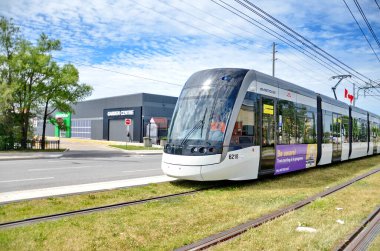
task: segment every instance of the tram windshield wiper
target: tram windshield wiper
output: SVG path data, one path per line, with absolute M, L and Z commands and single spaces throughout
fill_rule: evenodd
M 186 134 L 184 138 L 181 142 L 180 145 L 183 145 L 188 139 L 196 130 L 201 129 L 201 136 L 202 138 L 202 133 L 204 125 L 204 123 L 207 111 L 207 107 L 204 113 L 203 118 L 196 123 L 190 131 Z

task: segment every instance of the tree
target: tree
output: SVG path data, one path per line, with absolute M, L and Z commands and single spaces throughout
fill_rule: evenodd
M 30 129 L 30 119 L 36 115 L 32 112 L 37 112 L 40 98 L 45 92 L 45 82 L 51 77 L 52 57 L 48 54 L 55 50 L 60 50 L 61 48 L 59 40 L 49 40 L 45 34 L 41 34 L 35 46 L 23 39 L 20 43 L 20 50 L 18 54 L 15 58 L 15 63 L 14 67 L 15 77 L 17 79 L 16 88 L 14 95 L 17 110 L 14 111 L 16 118 L 20 125 L 21 141 L 21 148 L 25 149 L 27 145 L 28 134 Z
M 20 35 L 19 28 L 12 23 L 12 19 L 8 21 L 5 17 L 0 17 L 0 144 L 4 146 L 8 144 L 13 148 L 13 143 L 15 139 L 15 128 L 17 128 L 14 118 L 14 100 L 13 95 L 16 89 L 16 83 L 13 77 L 14 73 L 13 70 L 15 61 L 14 58 L 18 54 L 19 44 L 21 40 Z
M 74 112 L 71 105 L 81 100 L 90 95 L 92 91 L 92 87 L 88 85 L 79 83 L 79 73 L 77 69 L 71 64 L 66 64 L 60 67 L 55 63 L 53 62 L 51 66 L 50 71 L 51 78 L 47 79 L 44 83 L 43 89 L 45 93 L 41 96 L 41 100 L 43 103 L 44 108 L 43 119 L 43 124 L 42 141 L 41 143 L 43 150 L 45 146 L 45 139 L 46 123 L 50 115 L 54 113 L 57 110 L 64 112 Z
M 30 120 L 38 114 L 40 110 L 43 111 L 43 142 L 45 139 L 45 131 L 47 118 L 56 110 L 67 112 L 72 111 L 71 105 L 91 94 L 92 88 L 87 85 L 79 83 L 79 74 L 76 68 L 70 64 L 65 65 L 61 67 L 53 60 L 51 53 L 61 49 L 61 45 L 59 40 L 50 39 L 43 32 L 40 36 L 35 45 L 21 37 L 18 28 L 10 21 L 1 16 L 0 21 L 0 147 L 2 144 L 2 139 L 3 135 L 10 135 L 13 139 L 16 134 L 21 142 L 21 148 L 27 148 L 27 141 L 31 127 Z M 11 148 L 15 145 L 10 142 Z

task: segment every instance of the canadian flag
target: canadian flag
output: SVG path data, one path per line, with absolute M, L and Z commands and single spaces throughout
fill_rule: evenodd
M 350 94 L 349 93 L 347 89 L 345 89 L 344 96 L 344 97 L 349 99 L 350 101 L 350 103 L 352 103 L 354 99 L 354 96 Z

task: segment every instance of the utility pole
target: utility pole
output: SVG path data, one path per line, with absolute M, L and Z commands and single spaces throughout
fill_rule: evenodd
M 356 85 L 357 84 L 353 83 L 353 95 L 354 97 L 353 101 L 353 105 L 355 108 L 356 98 Z
M 273 42 L 273 50 L 272 54 L 273 52 L 273 57 L 272 62 L 273 60 L 272 65 L 272 76 L 275 77 L 275 68 L 276 52 L 277 52 L 276 49 L 276 44 L 277 43 Z

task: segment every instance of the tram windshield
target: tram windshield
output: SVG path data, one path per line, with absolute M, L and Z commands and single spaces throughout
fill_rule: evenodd
M 180 145 L 200 145 L 204 144 L 210 146 L 222 146 L 226 128 L 228 122 L 239 90 L 247 70 L 236 69 L 226 70 L 217 70 L 209 70 L 196 73 L 188 80 L 179 98 L 173 117 L 172 123 L 169 132 L 169 144 Z

